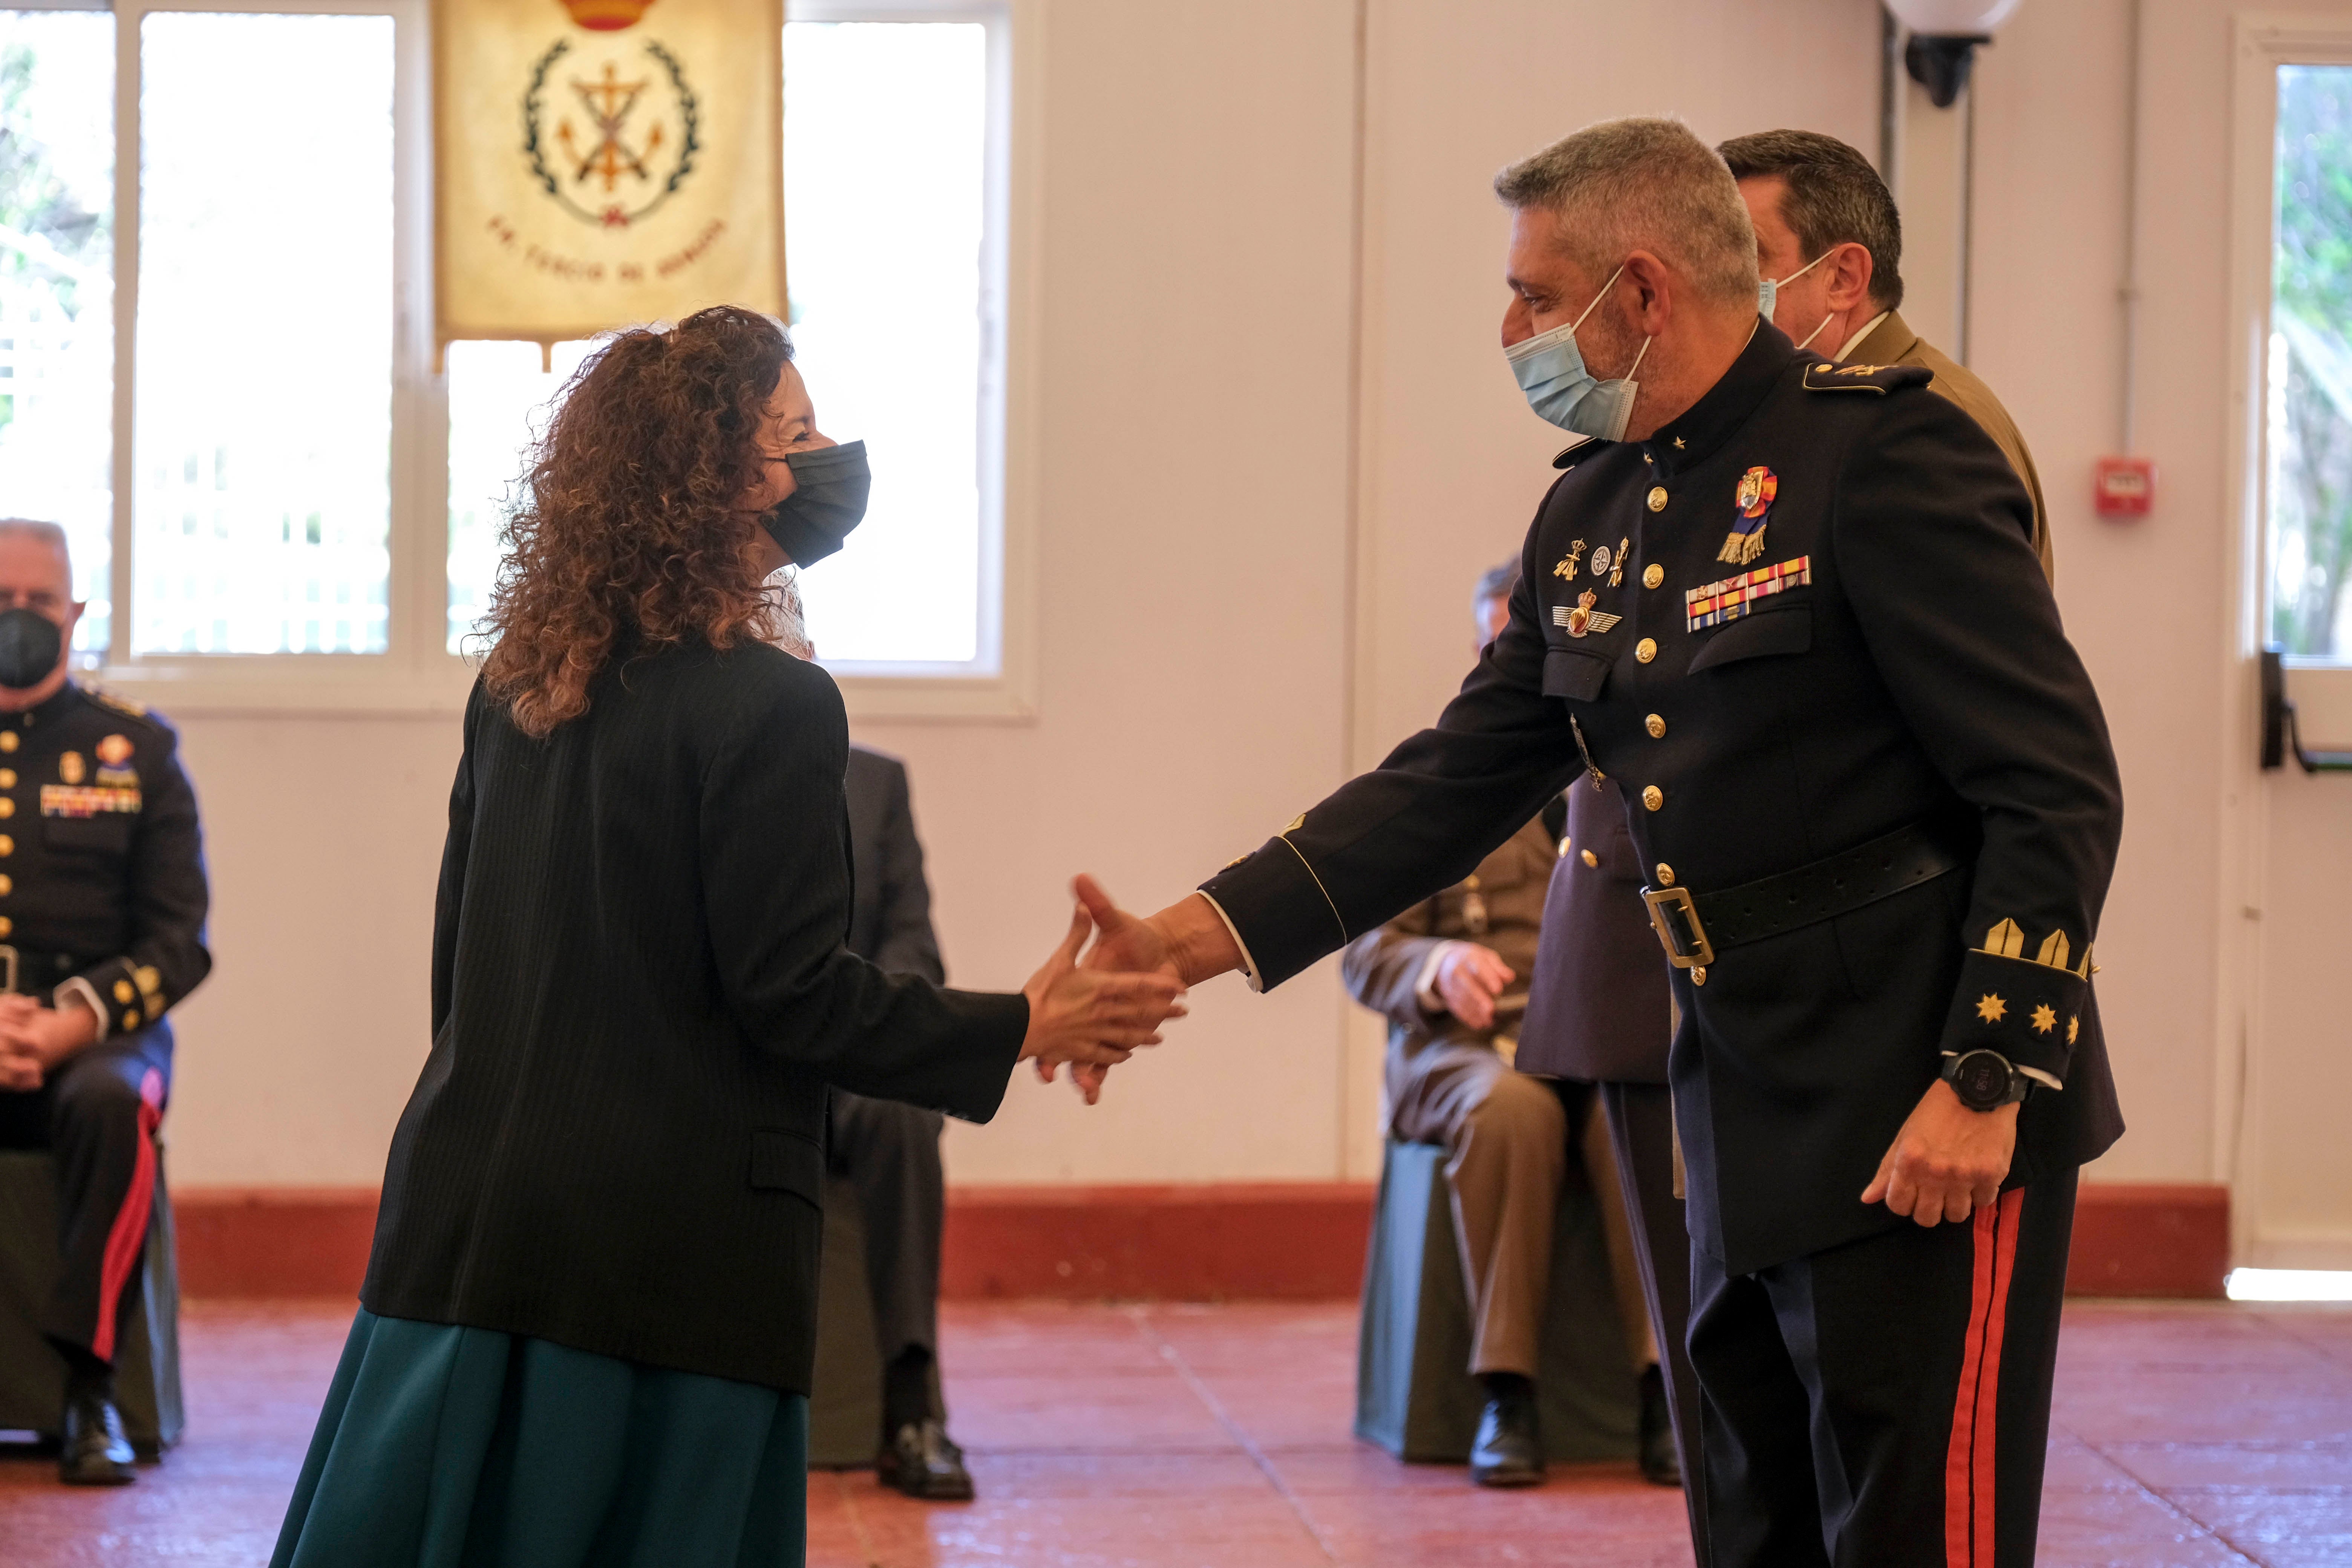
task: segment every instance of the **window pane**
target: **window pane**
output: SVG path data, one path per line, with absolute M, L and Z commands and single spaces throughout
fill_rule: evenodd
M 543 428 L 549 404 L 593 346 L 583 342 L 554 345 L 551 372 L 542 374 L 540 346 L 532 343 L 466 342 L 448 344 L 446 364 L 449 413 L 449 522 L 447 647 L 459 654 L 487 605 L 504 549 L 504 521 L 519 496 L 525 447 Z
M 132 638 L 136 653 L 381 652 L 386 647 L 393 321 L 394 24 L 389 16 L 156 14 L 142 20 L 142 138 Z
M 2352 612 L 2345 592 L 2352 569 L 2352 67 L 2289 67 L 2279 69 L 2273 324 L 2269 398 L 2269 636 L 2291 654 L 2344 661 L 2352 658 Z
M 79 595 L 89 603 L 75 638 L 76 648 L 103 656 L 110 636 L 114 20 L 105 13 L 0 13 L 0 514 L 58 521 L 69 531 Z
M 813 639 L 826 660 L 969 661 L 978 655 L 983 184 L 986 68 L 985 29 L 978 24 L 792 24 L 785 26 L 785 163 L 788 267 L 798 359 L 826 434 L 866 439 L 875 477 L 867 519 L 842 552 L 805 576 L 801 585 Z

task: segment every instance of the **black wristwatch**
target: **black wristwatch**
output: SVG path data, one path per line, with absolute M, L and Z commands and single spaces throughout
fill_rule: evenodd
M 1965 1107 L 1982 1113 L 2024 1100 L 2032 1081 L 1999 1052 L 1981 1048 L 1948 1056 L 1941 1075 Z

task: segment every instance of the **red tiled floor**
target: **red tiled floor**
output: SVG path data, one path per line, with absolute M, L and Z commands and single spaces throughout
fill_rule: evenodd
M 1355 1317 L 1350 1304 L 1123 1307 L 1010 1303 L 950 1307 L 945 1353 L 956 1433 L 971 1450 L 982 1500 L 969 1506 L 921 1506 L 880 1489 L 867 1473 L 811 1476 L 811 1568 L 1282 1568 L 1515 1564 L 1681 1568 L 1689 1562 L 1678 1495 L 1645 1486 L 1623 1465 L 1560 1468 L 1540 1489 L 1477 1493 L 1455 1468 L 1402 1466 L 1349 1438 Z M 2069 1310 L 2043 1505 L 2042 1568 L 2316 1568 L 2352 1564 L 2352 1310 L 2081 1302 Z M 255 1566 L 265 1560 L 350 1315 L 348 1306 L 192 1304 L 183 1323 L 191 1428 L 184 1446 L 125 1492 L 80 1494 L 55 1487 L 48 1460 L 0 1457 L 0 1562 L 11 1568 L 176 1563 Z

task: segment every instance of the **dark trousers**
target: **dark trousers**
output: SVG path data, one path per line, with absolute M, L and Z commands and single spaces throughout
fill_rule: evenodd
M 834 1173 L 846 1177 L 857 1190 L 864 1219 L 866 1263 L 877 1342 L 886 1365 L 915 1348 L 936 1359 L 939 1289 L 944 1209 L 944 1179 L 939 1147 L 943 1121 L 940 1113 L 893 1101 L 866 1098 L 835 1089 L 829 1100 L 829 1164 Z
M 39 1324 L 50 1340 L 111 1363 L 121 1313 L 138 1282 L 152 1205 L 157 1160 L 154 1135 L 168 1100 L 172 1070 L 172 1037 L 168 1028 L 154 1027 L 104 1041 L 67 1060 L 36 1092 L 0 1092 L 0 1148 L 50 1150 L 56 1165 L 63 1268 Z
M 1670 1088 L 1663 1084 L 1606 1083 L 1598 1086 L 1610 1128 L 1633 1229 L 1637 1262 L 1670 1401 L 1697 1568 L 1711 1568 L 1705 1525 L 1706 1478 L 1700 1449 L 1700 1404 L 1697 1380 L 1685 1342 L 1690 1314 L 1691 1248 L 1685 1226 L 1683 1200 L 1675 1195 L 1673 1110 Z
M 1962 1224 L 1896 1228 L 1742 1277 L 1727 1277 L 1718 1262 L 1695 1251 L 1690 1353 L 1701 1379 L 1709 1533 L 1715 1568 L 2028 1568 L 2033 1560 L 2053 1378 L 2077 1175 L 2070 1169 L 2011 1192 Z

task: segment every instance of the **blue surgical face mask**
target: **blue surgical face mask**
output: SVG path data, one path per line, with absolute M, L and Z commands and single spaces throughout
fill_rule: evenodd
M 1828 258 L 1831 252 L 1826 251 L 1783 279 L 1762 279 L 1759 283 L 1759 313 L 1768 321 L 1773 318 L 1777 303 L 1777 291 L 1779 288 L 1801 277 Z M 1804 340 L 1795 346 L 1801 350 L 1810 345 L 1834 317 L 1834 311 L 1823 319 Z
M 1623 269 L 1622 263 L 1583 312 L 1572 322 L 1509 346 L 1505 354 L 1532 410 L 1557 427 L 1597 439 L 1622 440 L 1639 388 L 1633 377 L 1650 344 L 1647 337 L 1624 377 L 1602 382 L 1591 374 L 1583 361 L 1574 332 L 1608 293 Z

